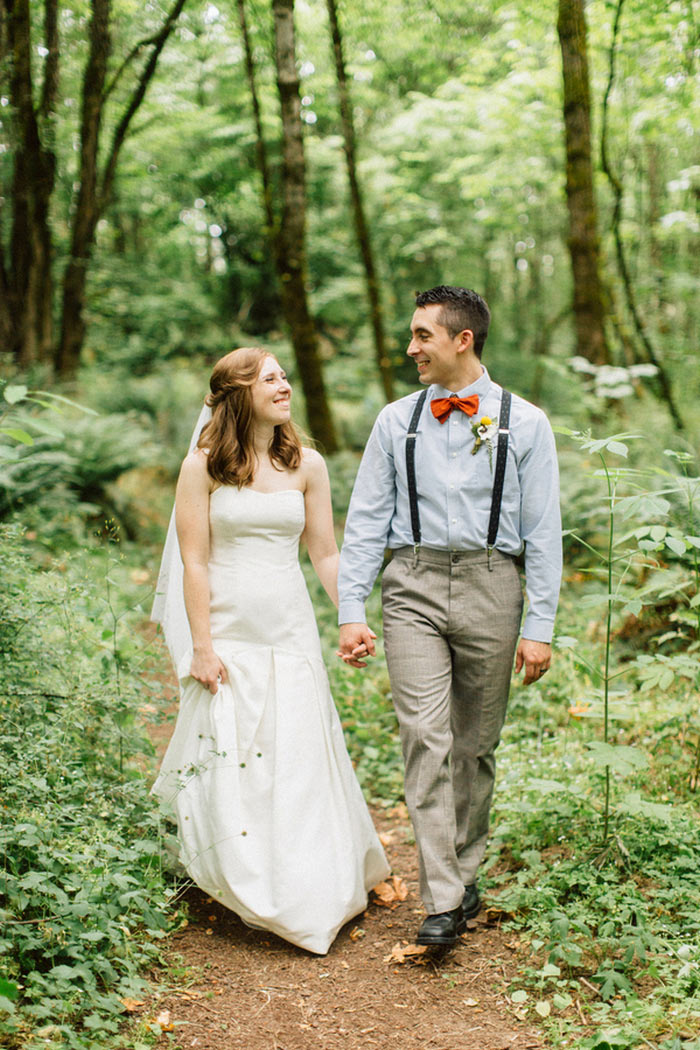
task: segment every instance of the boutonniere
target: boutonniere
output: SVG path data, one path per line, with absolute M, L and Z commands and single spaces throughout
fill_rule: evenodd
M 490 467 L 492 468 L 492 462 L 494 439 L 498 430 L 498 423 L 489 416 L 485 415 L 471 424 L 471 429 L 475 439 L 472 451 L 472 455 L 476 454 L 479 449 L 485 444 L 488 454 Z

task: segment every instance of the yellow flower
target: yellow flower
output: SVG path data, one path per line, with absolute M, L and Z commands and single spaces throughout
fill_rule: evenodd
M 487 416 L 483 416 L 480 421 L 480 425 L 482 426 L 486 426 L 487 427 L 491 425 L 493 421 L 492 421 L 491 417 Z

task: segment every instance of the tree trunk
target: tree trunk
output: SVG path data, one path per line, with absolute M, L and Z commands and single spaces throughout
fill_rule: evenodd
M 88 264 L 90 259 L 98 217 L 98 154 L 108 60 L 111 48 L 110 30 L 111 0 L 92 0 L 92 16 L 89 32 L 89 54 L 83 78 L 80 137 L 81 147 L 79 181 L 72 231 L 70 256 L 64 275 L 61 337 L 56 362 L 57 370 L 61 376 L 72 375 L 77 368 L 85 333 L 84 306 Z
M 246 16 L 245 0 L 237 0 L 240 27 L 244 46 L 246 73 L 251 97 L 256 133 L 256 160 L 262 183 L 263 200 L 266 222 L 265 232 L 269 238 L 275 257 L 277 253 L 276 239 L 278 233 L 273 206 L 273 191 L 262 124 L 261 110 L 255 78 L 255 67 Z
M 110 32 L 111 0 L 92 0 L 92 18 L 90 28 L 90 50 L 83 81 L 80 140 L 81 144 L 80 178 L 72 230 L 71 253 L 64 275 L 61 337 L 56 362 L 57 371 L 63 376 L 73 375 L 78 366 L 85 333 L 84 311 L 88 269 L 93 248 L 97 223 L 109 202 L 120 152 L 132 120 L 144 99 L 148 87 L 154 75 L 159 57 L 187 0 L 176 0 L 159 31 L 153 36 L 137 44 L 121 65 L 110 85 L 106 87 L 107 64 L 111 47 Z M 152 50 L 139 76 L 131 98 L 117 124 L 101 176 L 98 171 L 101 123 L 106 100 L 126 67 L 145 46 L 151 46 Z
M 379 281 L 377 277 L 370 235 L 365 213 L 362 191 L 358 180 L 356 158 L 356 139 L 349 88 L 346 73 L 338 14 L 335 0 L 327 0 L 327 5 L 332 39 L 347 168 L 355 230 L 364 267 L 367 292 L 374 340 L 376 360 L 386 400 L 390 403 L 394 398 L 393 373 L 385 339 Z
M 2 14 L 11 61 L 10 92 L 12 103 L 12 134 L 14 150 L 13 191 L 13 218 L 10 242 L 10 268 L 8 273 L 3 266 L 2 282 L 6 291 L 0 322 L 0 328 L 8 337 L 6 345 L 21 368 L 50 358 L 52 343 L 52 287 L 51 276 L 52 242 L 48 213 L 55 182 L 55 155 L 44 145 L 33 102 L 30 13 L 28 0 L 4 0 Z M 50 65 L 51 78 L 44 81 L 45 113 L 49 115 L 55 100 L 56 68 Z
M 591 143 L 591 114 L 585 18 L 583 0 L 559 0 L 557 29 L 561 46 L 564 94 L 564 116 L 566 147 L 566 192 L 569 217 L 569 236 L 568 241 L 573 273 L 573 304 L 578 354 L 597 364 L 609 363 L 609 352 L 604 329 L 605 309 L 600 270 L 600 249 L 597 228 L 597 216 L 593 182 Z
M 305 164 L 298 76 L 295 52 L 293 0 L 272 0 L 275 31 L 275 53 L 283 132 L 282 213 L 278 243 L 278 270 L 284 314 L 289 328 L 307 410 L 308 425 L 312 435 L 328 453 L 336 451 L 338 446 L 324 382 L 315 328 L 309 309 L 306 285 L 307 271 L 305 236 L 306 193 L 305 178 Z

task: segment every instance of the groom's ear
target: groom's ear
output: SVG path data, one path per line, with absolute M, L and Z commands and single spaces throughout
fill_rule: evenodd
M 457 348 L 457 353 L 463 353 L 474 349 L 474 332 L 470 329 L 465 329 L 459 333 L 459 344 Z

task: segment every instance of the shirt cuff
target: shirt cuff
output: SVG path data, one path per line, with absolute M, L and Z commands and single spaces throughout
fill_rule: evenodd
M 522 639 L 535 641 L 550 644 L 552 640 L 554 627 L 554 621 L 549 619 L 545 619 L 529 612 L 528 612 L 525 618 L 521 634 Z
M 353 599 L 349 599 L 340 601 L 338 611 L 338 624 L 341 625 L 347 623 L 366 623 L 366 616 L 364 602 Z

